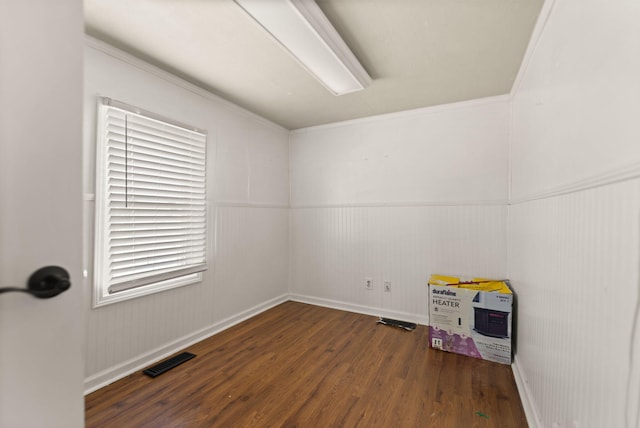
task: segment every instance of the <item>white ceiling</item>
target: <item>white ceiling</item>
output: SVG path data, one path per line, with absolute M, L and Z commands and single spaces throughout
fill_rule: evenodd
M 84 0 L 87 33 L 146 60 L 289 129 L 294 129 L 380 114 L 504 94 L 510 92 L 543 0 L 317 0 L 318 4 L 373 79 L 372 85 L 363 91 L 335 97 L 311 76 L 231 0 Z

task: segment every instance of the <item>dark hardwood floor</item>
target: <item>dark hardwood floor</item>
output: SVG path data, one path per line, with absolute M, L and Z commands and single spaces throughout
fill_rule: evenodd
M 428 328 L 420 326 L 412 332 L 376 323 L 378 318 L 292 302 L 287 302 L 186 349 L 198 356 L 154 379 L 138 372 L 86 396 L 86 427 L 427 427 L 527 427 L 526 421 L 510 366 L 428 349 Z

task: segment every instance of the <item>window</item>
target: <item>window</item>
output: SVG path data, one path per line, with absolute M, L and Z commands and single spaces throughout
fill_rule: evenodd
M 201 281 L 203 272 L 206 268 L 206 133 L 107 98 L 101 98 L 98 107 L 97 154 L 96 159 L 96 218 L 94 305 L 98 306 Z

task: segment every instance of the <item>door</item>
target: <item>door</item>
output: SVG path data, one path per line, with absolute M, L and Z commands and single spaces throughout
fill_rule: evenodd
M 51 299 L 38 299 L 23 293 L 0 293 L 0 426 L 13 428 L 30 427 L 59 427 L 70 428 L 83 426 L 83 363 L 82 280 L 82 72 L 83 22 L 81 0 L 0 0 L 0 287 L 24 287 L 29 274 L 42 266 L 59 265 L 67 269 L 71 276 L 71 289 Z

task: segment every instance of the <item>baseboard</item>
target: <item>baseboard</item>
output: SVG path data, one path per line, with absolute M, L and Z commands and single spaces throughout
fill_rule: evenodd
M 183 349 L 235 325 L 271 308 L 289 300 L 289 294 L 283 294 L 216 323 L 210 326 L 190 334 L 153 350 L 86 378 L 84 383 L 85 395 L 97 390 L 135 372 L 140 370 L 177 352 Z
M 309 304 L 352 312 L 395 319 L 412 322 L 423 325 L 428 325 L 429 321 L 428 316 L 398 311 L 394 311 L 381 308 L 366 306 L 310 296 L 295 294 L 289 294 L 289 300 Z
M 527 385 L 525 376 L 521 370 L 518 362 L 517 355 L 515 355 L 512 367 L 513 374 L 523 407 L 528 424 L 530 428 L 541 428 L 542 426 L 532 394 Z

